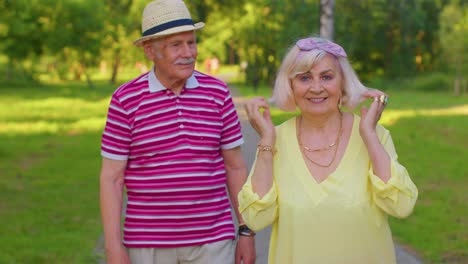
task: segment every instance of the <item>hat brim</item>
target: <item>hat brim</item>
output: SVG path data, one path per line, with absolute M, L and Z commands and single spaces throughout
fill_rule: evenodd
M 193 25 L 188 25 L 180 26 L 168 29 L 148 36 L 142 37 L 134 41 L 133 44 L 138 47 L 141 47 L 145 41 L 162 37 L 174 34 L 191 31 L 195 31 L 200 29 L 204 27 L 205 24 L 203 22 L 199 22 Z

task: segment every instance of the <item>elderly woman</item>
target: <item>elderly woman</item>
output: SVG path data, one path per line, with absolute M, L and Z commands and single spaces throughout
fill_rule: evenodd
M 247 103 L 246 110 L 251 124 L 260 136 L 256 160 L 248 179 L 239 194 L 239 208 L 246 223 L 254 232 L 272 224 L 273 228 L 270 242 L 269 263 L 285 264 L 308 263 L 396 263 L 390 228 L 387 221 L 387 215 L 402 218 L 406 217 L 412 212 L 418 193 L 405 168 L 399 162 L 389 131 L 377 123 L 389 98 L 381 91 L 364 88 L 348 62 L 346 52 L 338 44 L 319 38 L 306 38 L 298 41 L 285 56 L 277 76 L 273 97 L 278 107 L 286 111 L 300 111 L 300 115 L 291 119 L 276 127 L 272 123 L 267 102 L 262 98 L 255 98 Z M 373 100 L 368 109 L 363 106 L 360 117 L 349 111 L 366 99 Z

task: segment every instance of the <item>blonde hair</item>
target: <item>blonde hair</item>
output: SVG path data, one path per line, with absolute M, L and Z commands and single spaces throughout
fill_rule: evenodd
M 309 71 L 312 68 L 328 54 L 327 52 L 319 49 L 315 49 L 308 51 L 302 51 L 294 44 L 289 50 L 285 56 L 278 71 L 274 86 L 272 99 L 278 107 L 284 111 L 291 112 L 296 111 L 296 105 L 292 91 L 291 83 L 293 78 L 298 74 Z M 336 57 L 337 63 L 340 67 L 343 80 L 341 104 L 350 110 L 354 109 L 361 101 L 361 94 L 369 89 L 361 83 L 347 58 L 339 56 L 340 57 Z M 301 51 L 301 56 L 298 55 Z

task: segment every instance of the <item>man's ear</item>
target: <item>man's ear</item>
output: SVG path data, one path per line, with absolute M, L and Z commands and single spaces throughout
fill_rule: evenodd
M 155 55 L 155 49 L 153 43 L 149 41 L 148 41 L 143 44 L 143 46 L 144 52 L 146 56 L 149 60 L 154 61 Z

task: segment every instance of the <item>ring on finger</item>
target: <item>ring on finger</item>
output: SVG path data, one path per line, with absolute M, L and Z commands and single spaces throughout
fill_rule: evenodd
M 385 105 L 388 103 L 388 96 L 384 95 L 382 95 L 379 97 L 379 101 Z

